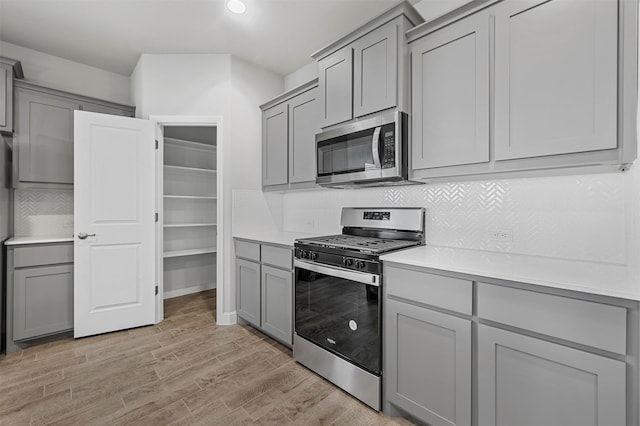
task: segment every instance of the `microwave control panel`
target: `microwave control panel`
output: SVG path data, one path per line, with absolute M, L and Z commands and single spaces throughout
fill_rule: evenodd
M 383 169 L 387 168 L 391 168 L 395 167 L 395 136 L 394 131 L 388 131 L 384 132 L 383 139 L 383 148 L 382 165 L 381 163 Z

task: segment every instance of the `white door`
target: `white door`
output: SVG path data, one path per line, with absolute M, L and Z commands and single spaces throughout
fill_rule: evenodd
M 155 146 L 154 137 L 155 125 L 150 121 L 75 110 L 74 124 L 74 338 L 155 323 Z

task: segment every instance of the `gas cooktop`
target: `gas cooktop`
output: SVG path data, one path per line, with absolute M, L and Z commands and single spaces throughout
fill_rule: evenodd
M 420 242 L 408 240 L 396 239 L 389 239 L 361 236 L 341 234 L 333 235 L 298 239 L 297 242 L 313 246 L 357 251 L 375 254 L 379 254 L 412 246 L 419 245 Z

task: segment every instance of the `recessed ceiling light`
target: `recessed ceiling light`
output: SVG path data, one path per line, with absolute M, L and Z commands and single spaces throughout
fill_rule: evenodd
M 232 12 L 236 14 L 241 14 L 245 12 L 246 10 L 246 5 L 240 0 L 228 0 L 226 4 L 227 8 Z

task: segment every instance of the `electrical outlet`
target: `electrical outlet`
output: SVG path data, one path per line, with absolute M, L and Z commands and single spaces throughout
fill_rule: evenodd
M 492 241 L 501 242 L 512 242 L 513 240 L 513 231 L 510 229 L 506 229 L 500 228 L 502 229 L 494 229 L 490 231 L 490 237 Z

